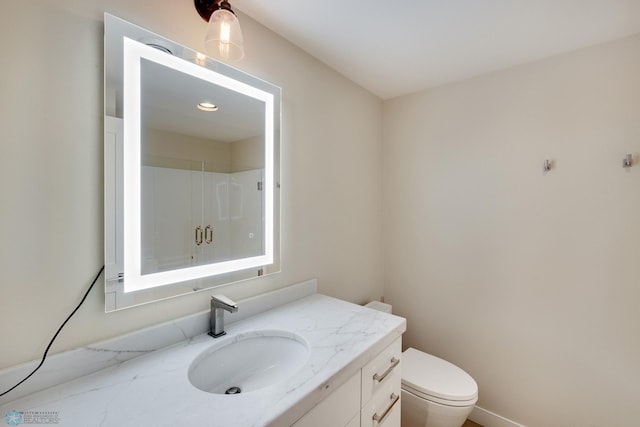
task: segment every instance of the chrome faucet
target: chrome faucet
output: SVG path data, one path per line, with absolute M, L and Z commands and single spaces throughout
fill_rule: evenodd
M 210 302 L 211 306 L 210 323 L 211 330 L 208 334 L 214 338 L 217 338 L 226 334 L 224 330 L 224 312 L 225 310 L 233 313 L 237 311 L 238 307 L 236 303 L 224 295 L 212 295 Z

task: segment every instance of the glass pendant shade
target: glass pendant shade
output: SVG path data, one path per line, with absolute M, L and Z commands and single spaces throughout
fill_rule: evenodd
M 234 13 L 224 9 L 217 9 L 211 16 L 209 21 L 205 38 L 205 48 L 208 54 L 215 57 L 231 61 L 238 61 L 244 57 L 243 38 L 238 20 Z

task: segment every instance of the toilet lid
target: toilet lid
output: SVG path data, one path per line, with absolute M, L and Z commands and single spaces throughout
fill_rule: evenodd
M 409 347 L 402 355 L 402 384 L 418 395 L 423 394 L 426 399 L 430 396 L 443 400 L 460 402 L 473 400 L 472 405 L 477 398 L 478 388 L 473 378 L 462 369 L 442 359 Z

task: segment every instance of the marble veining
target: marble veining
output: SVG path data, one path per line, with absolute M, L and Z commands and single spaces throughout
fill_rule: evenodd
M 205 334 L 189 338 L 163 349 L 151 351 L 136 345 L 131 347 L 134 353 L 142 350 L 145 354 L 100 371 L 22 398 L 0 407 L 0 415 L 12 410 L 23 411 L 55 411 L 59 414 L 60 426 L 93 426 L 116 427 L 150 425 L 156 426 L 197 425 L 246 427 L 253 426 L 289 426 L 348 378 L 406 330 L 405 319 L 322 295 L 316 294 L 227 325 L 227 336 L 214 340 Z M 194 387 L 188 380 L 188 369 L 191 363 L 200 353 L 213 346 L 247 332 L 272 329 L 288 331 L 304 338 L 310 346 L 309 360 L 297 373 L 275 385 L 243 394 L 229 396 L 204 392 Z M 115 357 L 112 351 L 104 351 L 108 357 Z
M 56 354 L 50 354 L 44 364 L 34 376 L 7 395 L 0 397 L 0 405 L 47 388 L 84 376 L 156 350 L 162 349 L 204 333 L 209 329 L 209 310 L 156 325 L 101 342 Z M 241 311 L 226 316 L 226 323 L 229 324 L 312 294 L 317 293 L 317 279 L 312 279 L 253 297 L 238 301 Z M 28 375 L 38 365 L 39 359 L 24 364 L 0 370 L 0 388 L 15 384 Z

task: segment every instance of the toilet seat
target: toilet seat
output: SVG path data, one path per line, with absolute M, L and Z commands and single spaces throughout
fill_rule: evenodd
M 402 388 L 407 391 L 421 398 L 445 405 L 452 406 L 470 406 L 476 403 L 478 395 L 478 389 L 477 384 L 471 376 L 460 368 L 438 357 L 410 348 L 402 354 Z

